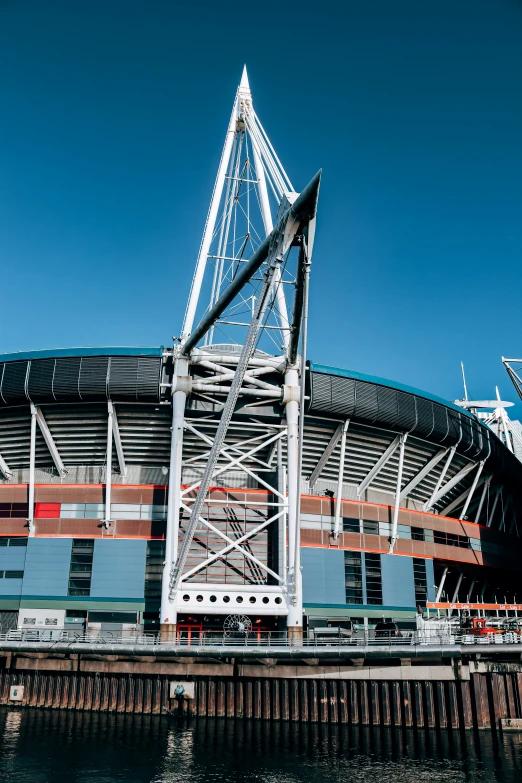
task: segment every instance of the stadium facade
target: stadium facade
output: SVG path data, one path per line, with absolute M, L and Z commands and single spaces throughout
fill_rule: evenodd
M 306 356 L 308 294 L 319 190 L 320 172 L 299 194 L 294 190 L 255 112 L 245 70 L 235 98 L 180 337 L 171 348 L 72 349 L 0 356 L 0 621 L 2 628 L 158 630 L 166 640 L 228 628 L 287 633 L 295 639 L 308 627 L 351 620 L 370 625 L 383 617 L 408 627 L 426 604 L 517 602 L 522 496 L 522 466 L 508 444 L 470 410 L 392 381 L 310 362 Z
M 310 363 L 306 371 L 307 396 L 301 482 L 301 554 L 304 614 L 312 625 L 325 619 L 393 618 L 406 626 L 414 620 L 417 608 L 436 598 L 454 601 L 518 601 L 519 530 L 522 495 L 522 465 L 490 429 L 464 410 L 424 392 L 378 378 Z M 0 606 L 4 627 L 45 623 L 71 628 L 88 620 L 90 628 L 142 625 L 149 630 L 158 628 L 167 516 L 173 361 L 171 349 L 106 349 L 60 351 L 0 357 L 0 450 L 4 480 L 0 486 Z M 275 630 L 284 626 L 286 611 L 270 574 L 236 549 L 209 564 L 186 581 L 178 602 L 179 633 L 220 628 L 234 600 L 260 629 Z M 214 528 L 237 539 L 270 517 L 274 497 L 266 485 L 280 486 L 276 450 L 270 442 L 244 464 L 248 471 L 259 461 L 266 465 L 263 486 L 242 469 L 223 471 L 210 491 L 208 514 Z M 237 409 L 229 434 L 229 444 L 240 443 L 248 426 L 267 438 L 283 424 L 281 405 L 270 403 L 251 412 Z M 276 572 L 284 543 L 277 529 L 268 525 L 250 539 L 249 552 Z M 205 442 L 188 432 L 185 438 L 182 486 L 191 487 L 205 457 Z M 208 528 L 196 531 L 184 571 L 191 570 L 219 548 L 219 534 Z M 186 414 L 188 425 L 211 435 L 216 426 L 207 403 L 189 397 Z M 393 554 L 389 554 L 401 451 L 402 459 L 397 535 Z M 107 434 L 110 404 L 113 468 L 107 489 Z M 31 454 L 34 459 L 34 490 L 31 486 Z M 341 445 L 345 451 L 340 485 Z M 34 491 L 34 512 L 28 505 Z M 343 500 L 337 503 L 339 485 Z

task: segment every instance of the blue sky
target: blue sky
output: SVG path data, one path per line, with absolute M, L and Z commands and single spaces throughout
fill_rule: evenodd
M 360 1 L 281 3 L 133 0 L 0 0 L 0 239 L 1 287 L 0 352 L 78 345 L 168 345 L 172 334 L 178 334 L 231 105 L 244 61 L 247 65 L 257 110 L 296 188 L 302 187 L 320 166 L 323 170 L 318 232 L 313 264 L 309 353 L 311 359 L 399 380 L 450 398 L 461 395 L 460 360 L 464 360 L 471 394 L 491 397 L 496 383 L 505 397 L 515 398 L 500 355 L 522 355 L 520 295 L 522 278 L 522 4 L 520 0 Z

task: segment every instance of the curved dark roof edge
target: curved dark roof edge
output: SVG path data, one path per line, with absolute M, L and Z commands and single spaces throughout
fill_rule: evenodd
M 29 351 L 23 351 L 11 353 L 0 354 L 0 362 L 7 362 L 23 360 L 32 360 L 49 358 L 72 357 L 103 356 L 117 356 L 121 355 L 136 356 L 162 356 L 164 347 L 162 346 L 157 347 L 141 346 L 137 347 L 121 346 L 113 347 L 78 347 Z
M 318 364 L 310 361 L 308 364 L 311 371 L 323 374 L 350 378 L 355 380 L 359 380 L 389 388 L 393 388 L 437 403 L 457 411 L 462 414 L 474 419 L 476 418 L 465 409 L 443 398 L 420 389 L 404 384 L 377 376 L 367 374 L 356 371 L 333 367 L 328 365 Z

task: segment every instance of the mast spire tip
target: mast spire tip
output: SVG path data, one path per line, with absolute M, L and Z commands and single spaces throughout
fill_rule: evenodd
M 240 84 L 240 88 L 245 89 L 250 89 L 249 81 L 248 77 L 246 64 L 245 63 L 243 70 Z

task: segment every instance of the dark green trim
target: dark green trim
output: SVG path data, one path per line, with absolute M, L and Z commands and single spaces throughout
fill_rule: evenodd
M 370 605 L 358 604 L 354 605 L 350 604 L 331 604 L 309 603 L 304 603 L 302 607 L 307 608 L 333 609 L 352 610 L 365 610 L 382 612 L 403 611 L 417 611 L 417 607 L 390 606 L 384 605 Z
M 141 597 L 126 598 L 112 597 L 77 596 L 56 596 L 34 595 L 24 595 L 19 598 L 24 601 L 31 600 L 46 600 L 72 602 L 78 602 L 87 601 L 104 603 L 102 602 L 114 602 L 123 603 L 127 602 L 134 603 L 145 603 L 145 598 Z

